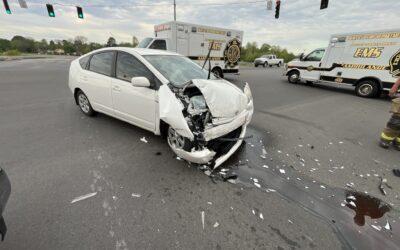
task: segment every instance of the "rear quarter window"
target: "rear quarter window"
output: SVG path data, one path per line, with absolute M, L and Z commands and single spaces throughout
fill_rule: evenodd
M 88 56 L 86 56 L 84 57 L 80 59 L 79 58 L 79 63 L 82 68 L 85 69 L 86 69 L 88 62 L 90 57 Z

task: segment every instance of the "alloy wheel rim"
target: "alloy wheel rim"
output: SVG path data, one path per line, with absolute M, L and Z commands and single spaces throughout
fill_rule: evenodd
M 180 149 L 183 149 L 184 145 L 184 138 L 180 135 L 173 129 L 170 126 L 168 133 L 168 142 L 173 146 Z
M 86 96 L 82 94 L 80 94 L 78 98 L 79 105 L 83 112 L 88 113 L 90 109 L 89 102 Z
M 365 95 L 369 95 L 372 91 L 372 86 L 368 84 L 363 84 L 365 85 L 360 86 L 359 90 L 360 94 Z

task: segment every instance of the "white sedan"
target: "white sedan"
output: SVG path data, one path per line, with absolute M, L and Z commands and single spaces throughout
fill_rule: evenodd
M 112 47 L 94 51 L 71 62 L 69 74 L 69 86 L 74 96 L 76 103 L 84 114 L 92 116 L 98 111 L 150 131 L 157 135 L 166 134 L 168 144 L 178 156 L 190 162 L 205 165 L 211 168 L 216 168 L 229 158 L 239 147 L 242 142 L 253 113 L 253 99 L 248 84 L 242 89 L 223 79 L 219 79 L 212 75 L 186 57 L 170 52 L 147 49 Z

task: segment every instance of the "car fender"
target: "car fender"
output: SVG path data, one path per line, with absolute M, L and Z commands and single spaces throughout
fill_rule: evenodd
M 182 136 L 186 137 L 191 140 L 194 140 L 194 136 L 187 123 L 182 113 L 184 107 L 181 101 L 178 99 L 176 97 L 169 87 L 165 83 L 158 89 L 159 109 L 159 118 L 166 123 L 172 127 L 178 133 Z

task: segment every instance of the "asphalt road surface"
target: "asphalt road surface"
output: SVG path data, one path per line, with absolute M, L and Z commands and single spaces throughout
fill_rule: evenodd
M 70 59 L 66 58 L 40 59 L 0 62 L 0 164 L 7 172 L 12 184 L 12 193 L 4 214 L 9 230 L 5 241 L 0 244 L 0 249 L 298 249 L 336 249 L 356 247 L 369 248 L 385 247 L 394 248 L 399 245 L 399 198 L 400 178 L 392 176 L 391 169 L 399 166 L 400 151 L 384 150 L 377 146 L 380 132 L 389 117 L 389 100 L 384 98 L 376 99 L 363 99 L 355 96 L 351 90 L 324 85 L 307 86 L 288 84 L 278 68 L 241 69 L 241 77 L 233 77 L 232 82 L 247 81 L 251 86 L 255 102 L 255 112 L 249 133 L 254 137 L 248 139 L 239 152 L 223 166 L 239 175 L 235 184 L 219 181 L 214 182 L 202 172 L 175 158 L 164 139 L 134 126 L 100 114 L 93 118 L 86 117 L 78 109 L 67 86 L 68 70 Z M 356 212 L 367 214 L 364 224 L 353 220 Z M 388 179 L 384 196 L 378 187 L 382 178 Z M 355 199 L 357 209 L 345 203 L 346 196 L 349 203 Z M 389 206 L 391 212 L 374 211 Z M 93 195 L 85 199 L 78 197 L 89 194 Z M 148 143 L 141 141 L 144 136 Z

